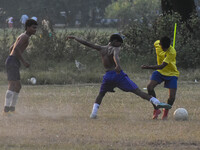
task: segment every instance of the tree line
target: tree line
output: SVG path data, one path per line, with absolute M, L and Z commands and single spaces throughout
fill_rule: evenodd
M 106 6 L 110 4 L 113 1 L 109 0 L 72 0 L 33 0 L 35 1 L 29 0 L 0 0 L 0 8 L 1 8 L 0 12 L 1 24 L 4 18 L 4 21 L 7 17 L 12 16 L 15 20 L 17 23 L 20 19 L 21 15 L 26 14 L 30 17 L 34 16 L 38 17 L 38 19 L 48 18 L 50 20 L 54 23 L 67 23 L 72 26 L 74 25 L 76 20 L 80 21 L 82 26 L 84 26 L 88 23 L 92 25 L 96 20 L 94 19 L 102 18 L 104 17 L 104 13 Z M 64 14 L 61 13 L 64 12 Z
M 66 24 L 69 26 L 73 26 L 77 25 L 82 26 L 95 26 L 99 25 L 104 18 L 108 18 L 117 19 L 120 23 L 125 24 L 129 21 L 133 21 L 133 19 L 139 19 L 143 17 L 143 19 L 152 19 L 152 16 L 155 16 L 156 13 L 161 13 L 165 14 L 174 12 L 175 11 L 181 15 L 183 20 L 187 20 L 192 12 L 195 11 L 195 5 L 194 0 L 151 0 L 153 1 L 145 0 L 72 0 L 34 0 L 36 1 L 28 0 L 0 0 L 0 25 L 4 24 L 7 18 L 12 16 L 14 19 L 15 26 L 19 26 L 18 25 L 21 15 L 26 14 L 30 17 L 35 16 L 40 20 L 44 19 L 48 19 L 54 24 L 58 23 L 62 24 Z M 151 5 L 151 10 L 142 9 L 144 7 L 150 7 Z

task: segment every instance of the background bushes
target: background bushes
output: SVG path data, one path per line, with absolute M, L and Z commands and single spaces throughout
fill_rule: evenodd
M 173 15 L 169 15 L 161 16 L 155 20 L 156 21 L 152 24 L 141 24 L 137 22 L 133 22 L 133 23 L 127 25 L 124 29 L 124 33 L 127 37 L 126 52 L 132 55 L 128 55 L 140 59 L 136 59 L 136 60 L 140 60 L 148 63 L 152 63 L 153 62 L 152 57 L 153 55 L 154 62 L 156 56 L 153 44 L 156 40 L 160 39 L 163 36 L 169 36 L 171 39 L 171 45 L 173 44 L 174 24 L 177 23 L 177 27 L 176 40 L 175 48 L 177 52 L 177 63 L 178 67 L 185 69 L 193 68 L 194 69 L 199 67 L 200 65 L 200 56 L 199 58 L 200 52 L 200 47 L 198 46 L 200 42 L 200 36 L 199 38 L 200 30 L 200 25 L 199 27 L 200 22 L 198 18 L 194 16 L 187 22 L 183 22 L 181 21 L 181 17 L 177 14 L 176 13 Z
M 116 29 L 92 29 L 68 30 L 70 29 L 63 30 L 59 30 L 40 28 L 35 36 L 32 36 L 30 40 L 30 44 L 24 54 L 25 59 L 31 63 L 31 69 L 25 69 L 22 65 L 22 82 L 27 83 L 27 79 L 33 76 L 37 77 L 39 84 L 59 84 L 91 82 L 100 82 L 104 71 L 99 53 L 72 40 L 68 40 L 65 38 L 69 35 L 73 35 L 94 43 L 101 45 L 106 45 L 111 34 L 116 32 L 120 32 L 125 35 L 125 39 L 120 56 L 123 68 L 128 72 L 141 72 L 140 65 L 143 64 L 156 64 L 156 59 L 155 50 L 153 45 L 155 41 L 166 35 L 170 37 L 173 42 L 173 36 L 174 24 L 177 23 L 177 28 L 176 43 L 175 47 L 177 51 L 177 64 L 179 69 L 197 69 L 200 65 L 200 38 L 199 19 L 194 16 L 187 22 L 181 22 L 180 16 L 178 14 L 170 15 L 161 16 L 151 23 L 147 23 L 138 21 L 133 21 L 125 26 L 124 26 L 116 31 Z M 1 63 L 0 68 L 4 72 L 4 62 L 9 53 L 9 46 L 15 41 L 17 36 L 23 31 L 19 30 L 13 30 L 11 31 L 6 29 L 1 31 L 0 44 L 0 59 Z M 75 60 L 77 60 L 86 66 L 86 69 L 80 70 L 75 67 Z M 193 28 L 192 33 L 189 27 Z

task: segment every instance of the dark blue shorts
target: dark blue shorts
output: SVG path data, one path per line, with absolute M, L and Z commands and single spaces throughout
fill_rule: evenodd
M 7 77 L 8 81 L 15 81 L 20 80 L 20 70 L 19 72 L 20 66 L 20 61 L 14 56 L 8 56 L 8 58 L 6 60 L 5 64 L 7 73 Z
M 164 80 L 164 87 L 167 88 L 173 89 L 177 89 L 177 83 L 178 77 L 174 76 L 165 76 L 160 73 L 161 72 L 155 71 L 152 73 L 152 75 L 150 79 L 151 80 L 157 81 L 159 84 L 163 82 Z
M 115 71 L 107 71 L 105 75 L 103 76 L 103 80 L 101 85 L 100 92 L 114 92 L 114 88 L 117 87 L 122 90 L 126 92 L 131 92 L 138 88 L 138 86 L 131 80 L 129 78 L 122 70 L 118 75 Z

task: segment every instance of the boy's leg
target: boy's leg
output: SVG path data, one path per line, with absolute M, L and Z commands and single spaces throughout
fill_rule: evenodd
M 10 105 L 10 112 L 15 112 L 15 107 L 17 103 L 19 93 L 14 92 L 13 100 L 12 101 Z
M 5 66 L 6 66 L 7 73 L 8 85 L 8 89 L 9 91 L 13 91 L 13 96 L 9 106 L 8 106 L 9 107 L 9 111 L 13 111 L 15 110 L 15 106 L 17 102 L 18 96 L 19 91 L 20 93 L 21 85 L 20 78 L 20 74 L 19 67 L 20 69 L 20 64 L 19 60 L 15 57 L 13 56 L 9 56 L 6 60 Z M 5 108 L 6 110 L 7 106 Z
M 165 103 L 161 103 L 159 100 L 154 97 L 153 97 L 150 95 L 142 91 L 138 88 L 132 91 L 132 92 L 144 99 L 145 99 L 149 101 L 154 104 L 157 108 L 165 108 L 169 109 L 172 107 L 170 105 Z
M 149 84 L 147 86 L 148 94 L 154 97 L 156 97 L 156 94 L 154 88 L 160 83 L 156 82 L 158 81 L 150 80 Z M 154 109 L 157 109 L 155 105 L 153 103 Z
M 10 105 L 12 102 L 14 96 L 14 92 L 9 90 L 7 90 L 6 93 L 5 98 L 4 109 L 4 113 L 8 113 L 10 110 Z
M 149 84 L 147 86 L 148 94 L 154 96 L 152 97 L 156 97 L 156 94 L 154 88 L 160 83 L 156 82 L 158 81 L 150 80 Z M 152 104 L 154 108 L 153 115 L 152 119 L 157 119 L 159 114 L 162 112 L 156 107 L 156 104 L 155 106 L 152 102 Z
M 114 89 L 116 87 L 114 83 L 113 84 L 113 79 L 116 75 L 116 72 L 114 71 L 109 71 L 103 76 L 103 80 L 100 88 L 100 91 L 93 106 L 92 112 L 90 116 L 90 118 L 94 119 L 98 116 L 97 115 L 98 110 L 103 98 L 107 92 L 114 92 L 113 88 Z
M 120 79 L 120 82 L 119 82 L 117 87 L 124 91 L 128 92 L 132 92 L 137 95 L 144 99 L 145 99 L 149 101 L 155 105 L 156 105 L 157 108 L 169 108 L 170 110 L 171 106 L 169 105 L 164 103 L 160 103 L 160 101 L 154 97 L 153 97 L 150 95 L 140 90 L 136 84 L 124 73 L 124 75 L 123 73 Z
M 97 97 L 95 102 L 93 106 L 92 112 L 90 116 L 90 118 L 95 119 L 97 117 L 97 113 L 100 105 L 104 96 L 105 96 L 105 92 L 99 92 L 99 95 Z
M 167 103 L 172 106 L 174 103 L 177 89 L 169 89 L 169 98 Z M 169 109 L 165 109 L 164 108 L 163 113 L 162 119 L 165 120 L 169 117 L 168 116 Z
M 6 112 L 11 111 L 11 112 L 15 111 L 15 106 L 17 102 L 19 91 L 20 93 L 21 85 L 20 80 L 16 81 L 9 81 L 9 86 L 7 91 L 6 94 L 5 102 L 4 107 L 4 112 Z M 12 95 L 12 97 L 8 98 L 11 93 Z

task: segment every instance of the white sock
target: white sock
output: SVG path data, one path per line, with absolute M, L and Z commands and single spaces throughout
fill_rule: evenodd
M 92 111 L 93 112 L 91 113 L 96 115 L 99 108 L 99 104 L 95 103 L 94 103 Z
M 14 92 L 9 90 L 7 90 L 6 93 L 5 97 L 5 101 L 4 106 L 8 106 L 9 107 L 12 101 L 14 96 Z
M 150 102 L 151 102 L 155 105 L 157 105 L 161 102 L 159 100 L 154 97 L 153 96 L 150 100 Z
M 17 102 L 19 93 L 14 92 L 14 95 L 11 103 L 10 106 L 15 107 Z

